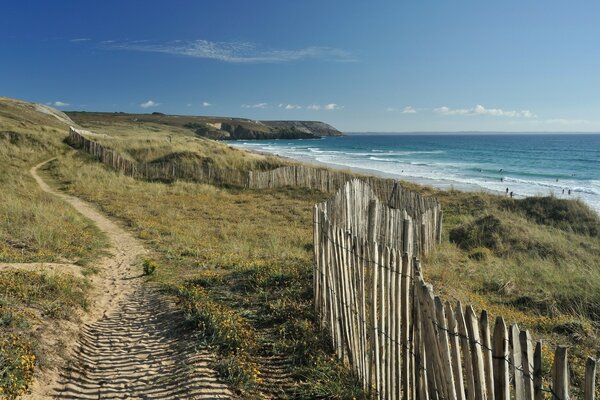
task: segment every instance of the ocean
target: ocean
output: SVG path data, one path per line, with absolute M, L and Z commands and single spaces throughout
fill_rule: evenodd
M 517 197 L 552 194 L 561 198 L 579 198 L 600 214 L 600 135 L 590 134 L 349 134 L 342 137 L 327 137 L 323 139 L 243 141 L 231 143 L 235 146 L 271 153 L 307 162 L 318 163 L 396 178 L 446 189 L 451 188 L 461 190 L 505 193 L 507 188 Z

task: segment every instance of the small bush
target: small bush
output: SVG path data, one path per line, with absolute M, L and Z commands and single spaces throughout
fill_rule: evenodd
M 600 236 L 600 217 L 592 210 L 580 200 L 573 200 L 559 199 L 553 196 L 547 196 L 545 197 L 531 197 L 515 200 L 506 200 L 501 204 L 504 208 L 514 212 L 518 212 L 523 214 L 528 218 L 533 220 L 539 224 L 549 225 L 565 231 L 588 235 L 594 237 Z
M 143 269 L 144 275 L 150 276 L 150 275 L 154 274 L 154 273 L 158 267 L 158 265 L 154 262 L 150 260 L 144 260 L 143 265 Z
M 503 242 L 506 232 L 506 230 L 499 219 L 491 214 L 467 224 L 464 224 L 450 231 L 450 241 L 457 244 L 456 245 L 464 250 L 470 251 L 479 248 L 486 248 L 493 251 L 500 251 L 504 246 Z
M 186 318 L 195 328 L 207 344 L 217 346 L 223 354 L 236 354 L 247 351 L 255 345 L 255 336 L 252 328 L 239 313 L 229 307 L 213 302 L 203 288 L 189 285 L 180 287 L 177 294 L 180 303 L 186 314 Z
M 485 261 L 491 256 L 491 252 L 488 248 L 484 247 L 477 247 L 475 248 L 469 252 L 468 257 L 471 259 L 478 261 Z

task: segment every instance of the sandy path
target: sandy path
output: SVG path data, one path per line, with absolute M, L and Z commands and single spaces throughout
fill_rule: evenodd
M 49 160 L 32 168 L 30 172 L 41 188 L 67 202 L 83 215 L 93 221 L 110 239 L 112 253 L 98 262 L 97 267 L 100 272 L 89 279 L 94 290 L 91 311 L 82 317 L 82 326 L 78 327 L 78 340 L 62 343 L 65 347 L 63 351 L 72 360 L 67 368 L 45 372 L 36 383 L 29 398 L 94 399 L 214 399 L 230 398 L 231 394 L 224 385 L 218 382 L 215 373 L 206 366 L 212 356 L 205 352 L 195 350 L 193 341 L 179 330 L 183 317 L 165 298 L 143 283 L 143 279 L 138 261 L 146 252 L 142 244 L 129 233 L 81 199 L 55 191 L 42 180 L 36 171 Z M 48 335 L 60 335 L 60 326 Z

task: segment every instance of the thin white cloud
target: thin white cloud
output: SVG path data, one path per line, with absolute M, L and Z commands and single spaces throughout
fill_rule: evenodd
M 283 107 L 284 108 L 287 110 L 302 109 L 302 106 L 293 104 L 288 104 Z
M 138 105 L 141 107 L 147 109 L 145 108 L 150 108 L 159 106 L 161 104 L 149 99 L 148 101 L 144 102 Z
M 307 106 L 306 107 L 307 110 L 315 111 L 324 110 L 328 111 L 345 109 L 344 108 L 344 106 L 336 104 L 337 103 L 328 103 L 330 104 L 321 105 L 315 104 L 311 104 Z
M 482 115 L 513 118 L 534 118 L 535 116 L 530 110 L 506 110 L 495 108 L 486 108 L 481 105 L 477 105 L 473 108 L 465 109 L 452 109 L 445 106 L 439 107 L 434 109 L 434 112 L 443 115 L 456 115 L 475 116 Z
M 261 49 L 258 45 L 248 42 L 215 42 L 202 40 L 186 41 L 178 40 L 162 43 L 152 43 L 148 41 L 127 41 L 123 42 L 109 41 L 100 42 L 104 48 L 115 50 L 121 50 L 162 53 L 197 58 L 210 59 L 233 63 L 274 63 L 289 62 L 313 59 L 342 62 L 349 62 L 356 61 L 349 52 L 337 48 L 318 46 L 311 46 L 295 50 L 283 49 Z
M 403 108 L 402 113 L 403 114 L 414 114 L 418 112 L 411 106 L 407 106 Z
M 82 42 L 89 41 L 92 39 L 86 38 L 73 38 L 75 39 L 71 39 L 70 42 Z
M 268 103 L 257 103 L 255 104 L 242 104 L 241 108 L 253 108 L 264 109 L 268 107 Z
M 71 104 L 61 101 L 53 101 L 55 102 L 48 103 L 46 104 L 56 107 L 65 107 L 70 105 Z
M 210 107 L 212 104 L 208 102 L 204 101 L 202 104 L 203 107 Z
M 384 110 L 387 112 L 395 112 L 396 110 L 396 108 L 392 107 L 388 107 Z

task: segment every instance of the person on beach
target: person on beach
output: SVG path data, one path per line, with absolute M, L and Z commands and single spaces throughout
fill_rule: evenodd
M 513 193 L 511 190 L 510 195 L 510 197 L 513 198 Z
M 571 193 L 571 189 L 568 190 L 568 194 L 570 197 Z
M 564 195 L 565 191 L 564 187 L 562 190 L 562 194 Z
M 507 186 L 506 190 L 506 194 L 507 196 L 509 192 L 509 188 Z

